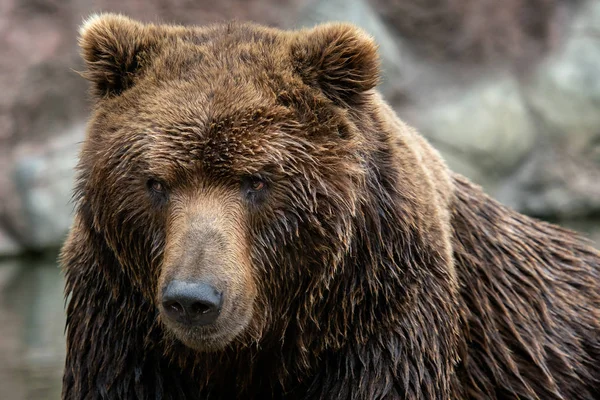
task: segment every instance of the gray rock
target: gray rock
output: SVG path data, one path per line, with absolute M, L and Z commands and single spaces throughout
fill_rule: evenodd
M 511 178 L 506 180 L 504 187 L 497 193 L 497 197 L 506 204 L 524 213 L 542 217 L 567 221 L 571 219 L 585 219 L 600 212 L 600 166 L 591 160 L 585 158 L 581 153 L 565 144 L 551 147 L 546 146 L 538 149 L 515 173 Z
M 526 88 L 525 92 L 532 108 L 536 110 L 549 128 L 549 132 L 562 136 L 583 135 L 600 135 L 600 2 L 593 0 L 589 0 L 581 7 L 571 23 L 568 33 L 562 48 L 550 56 L 535 72 Z
M 600 74 L 600 2 L 591 0 L 583 3 L 570 22 L 563 45 L 543 62 L 527 81 L 524 90 L 525 96 L 541 127 L 536 150 L 505 183 L 497 195 L 504 201 L 520 211 L 550 219 L 590 232 L 593 238 L 599 230 L 591 227 L 598 221 L 591 218 L 600 212 Z
M 465 174 L 484 186 L 492 186 L 492 182 L 510 173 L 532 149 L 536 132 L 516 81 L 510 75 L 473 86 L 461 93 L 454 93 L 443 101 L 423 107 L 417 116 L 415 123 L 443 154 L 451 167 L 457 171 Z M 473 166 L 479 170 L 479 174 L 470 170 Z
M 21 253 L 22 249 L 18 242 L 0 227 L 0 256 L 6 257 L 7 256 L 11 256 Z
M 62 243 L 71 224 L 73 207 L 70 201 L 74 179 L 74 171 L 77 161 L 79 142 L 83 139 L 84 125 L 77 125 L 62 136 L 56 137 L 44 146 L 36 146 L 36 149 L 19 152 L 12 174 L 13 182 L 20 200 L 23 231 L 19 235 L 25 246 L 32 248 L 58 247 Z

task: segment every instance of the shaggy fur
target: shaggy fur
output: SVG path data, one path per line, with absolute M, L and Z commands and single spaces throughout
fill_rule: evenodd
M 575 234 L 505 209 L 461 177 L 448 171 L 438 154 L 416 132 L 402 123 L 373 89 L 379 79 L 376 46 L 366 34 L 350 25 L 332 24 L 291 33 L 247 24 L 217 25 L 205 28 L 143 25 L 118 15 L 94 17 L 82 29 L 80 41 L 96 103 L 80 158 L 75 221 L 62 253 L 68 296 L 68 348 L 62 399 L 457 399 L 542 399 L 587 400 L 600 399 L 600 254 Z M 181 329 L 163 319 L 160 298 L 165 282 L 181 274 L 203 279 L 209 275 L 225 289 L 224 310 L 213 329 Z M 258 179 L 265 184 L 254 192 L 248 184 Z

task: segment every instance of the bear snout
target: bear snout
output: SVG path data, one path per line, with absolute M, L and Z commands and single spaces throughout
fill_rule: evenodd
M 211 284 L 200 281 L 193 281 L 173 280 L 167 284 L 162 293 L 162 307 L 164 311 L 164 315 L 173 322 L 185 325 L 189 327 L 202 326 L 213 324 L 219 316 L 221 311 L 224 297 L 223 292 L 219 290 Z

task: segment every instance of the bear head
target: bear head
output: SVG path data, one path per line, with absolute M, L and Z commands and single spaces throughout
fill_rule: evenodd
M 214 351 L 235 343 L 243 346 L 269 336 L 278 341 L 291 329 L 323 333 L 322 347 L 334 347 L 359 317 L 366 336 L 380 324 L 392 324 L 427 283 L 445 303 L 455 292 L 447 208 L 451 191 L 447 170 L 423 140 L 396 119 L 374 90 L 380 76 L 376 45 L 366 33 L 351 25 L 335 23 L 302 30 L 286 32 L 244 23 L 223 24 L 199 28 L 143 24 L 118 15 L 107 14 L 90 18 L 81 29 L 80 44 L 87 69 L 82 74 L 91 81 L 94 107 L 80 161 L 76 198 L 90 228 L 99 234 L 119 264 L 119 275 L 104 278 L 125 280 L 155 306 L 166 333 L 194 350 Z M 389 307 L 388 297 L 397 297 L 397 307 Z

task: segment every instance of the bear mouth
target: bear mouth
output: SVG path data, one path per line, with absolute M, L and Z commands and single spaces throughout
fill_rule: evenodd
M 189 332 L 183 333 L 179 332 L 174 334 L 179 341 L 187 347 L 200 352 L 206 352 L 217 351 L 227 346 L 232 340 L 224 335 L 217 333 L 208 334 L 197 332 Z
M 251 319 L 251 312 L 247 312 L 237 309 L 235 315 L 222 315 L 230 313 L 223 313 L 214 324 L 207 326 L 187 326 L 183 324 L 174 323 L 165 318 L 162 318 L 163 324 L 168 331 L 180 342 L 187 347 L 199 352 L 209 352 L 221 350 L 230 344 L 242 335 L 250 323 Z

